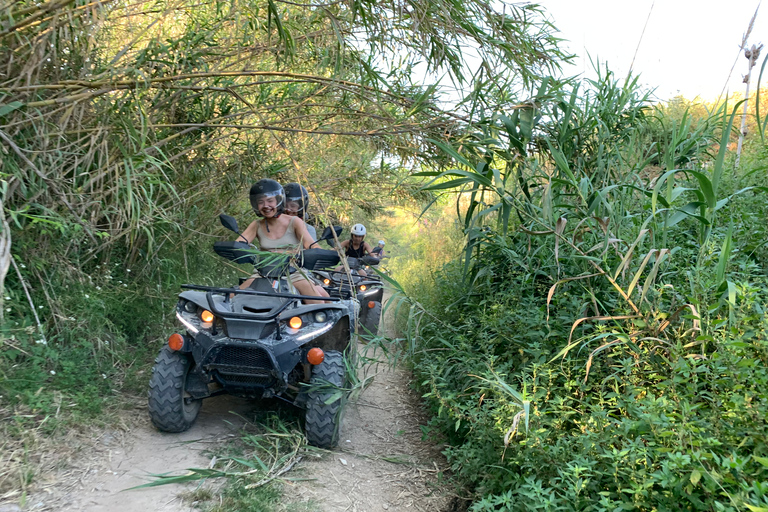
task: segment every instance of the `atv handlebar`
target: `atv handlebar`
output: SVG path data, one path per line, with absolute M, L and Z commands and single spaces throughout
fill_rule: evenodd
M 290 259 L 288 255 L 282 255 L 278 253 L 272 253 L 274 257 L 268 256 L 262 259 L 269 260 L 259 265 L 259 258 L 255 250 L 246 242 L 219 241 L 215 243 L 213 248 L 218 255 L 238 263 L 247 263 L 255 265 L 263 277 L 276 278 L 286 275 L 290 266 Z M 299 266 L 311 270 L 317 270 L 334 266 L 338 264 L 340 259 L 336 251 L 321 249 L 307 249 L 300 252 L 297 258 Z

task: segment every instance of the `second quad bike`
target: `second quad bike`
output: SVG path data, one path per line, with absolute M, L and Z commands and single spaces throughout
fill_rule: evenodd
M 330 296 L 345 299 L 356 298 L 360 305 L 359 324 L 361 334 L 376 334 L 380 322 L 384 289 L 380 278 L 371 272 L 366 276 L 359 275 L 357 271 L 364 266 L 376 266 L 380 261 L 374 257 L 366 256 L 362 258 L 346 258 L 351 271 L 349 276 L 345 271 L 323 270 L 318 270 L 313 273 L 316 279 L 320 280 Z
M 203 399 L 226 393 L 249 398 L 280 398 L 305 410 L 305 433 L 310 444 L 329 449 L 337 444 L 345 396 L 343 389 L 350 376 L 345 356 L 351 355 L 358 306 L 355 300 L 335 297 L 322 304 L 302 304 L 305 299 L 319 299 L 293 293 L 287 277 L 290 273 L 332 267 L 340 262 L 336 251 L 309 248 L 301 253 L 302 262 L 293 269 L 288 260 L 274 261 L 282 256 L 259 261 L 250 245 L 244 242 L 217 242 L 213 247 L 218 255 L 237 262 L 253 263 L 260 274 L 248 288 L 184 285 L 176 307 L 176 317 L 185 330 L 184 334 L 172 334 L 156 359 L 149 385 L 149 415 L 154 425 L 162 431 L 181 432 L 190 428 L 197 418 Z M 221 221 L 224 226 L 239 234 L 234 218 L 222 214 Z

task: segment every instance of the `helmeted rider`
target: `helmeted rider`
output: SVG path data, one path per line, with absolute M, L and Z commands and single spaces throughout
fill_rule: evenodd
M 250 188 L 250 202 L 257 216 L 262 217 L 254 221 L 245 229 L 238 240 L 243 239 L 250 244 L 257 238 L 260 250 L 265 251 L 295 254 L 302 249 L 309 249 L 314 240 L 307 231 L 306 226 L 302 219 L 293 216 L 283 215 L 286 203 L 284 189 L 277 181 L 270 179 L 261 179 Z M 309 296 L 314 295 L 322 297 L 328 297 L 327 292 L 309 278 L 309 273 L 302 269 L 298 269 L 290 275 L 290 281 L 300 294 Z M 243 283 L 243 288 L 250 285 L 252 278 Z M 304 300 L 308 303 L 324 301 L 316 301 Z
M 285 211 L 285 215 L 297 216 L 305 221 L 306 227 L 314 242 L 317 238 L 316 228 L 307 223 L 307 211 L 309 204 L 309 195 L 305 187 L 296 182 L 285 185 L 284 189 L 286 198 Z
M 384 258 L 385 256 L 384 250 L 385 242 L 384 240 L 379 240 L 378 245 L 371 251 L 373 255 L 374 255 L 380 259 Z
M 347 257 L 361 258 L 372 253 L 372 248 L 364 239 L 366 235 L 366 227 L 362 224 L 359 223 L 352 226 L 350 230 L 350 239 L 345 240 L 340 243 L 340 246 Z M 361 269 L 357 273 L 362 276 L 368 275 Z

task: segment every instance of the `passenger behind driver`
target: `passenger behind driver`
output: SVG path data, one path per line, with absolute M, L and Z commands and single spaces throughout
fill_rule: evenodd
M 366 235 L 366 227 L 362 224 L 358 223 L 353 226 L 350 231 L 350 239 L 341 242 L 340 246 L 344 253 L 348 257 L 353 257 L 359 259 L 367 255 L 372 255 L 372 248 L 364 239 Z M 358 274 L 362 276 L 367 276 L 367 273 L 363 269 L 358 270 Z
M 250 243 L 257 238 L 260 250 L 295 255 L 303 248 L 309 249 L 314 240 L 307 231 L 305 224 L 300 217 L 283 216 L 285 193 L 282 186 L 276 181 L 271 179 L 262 179 L 252 186 L 250 192 L 250 201 L 254 211 L 261 219 L 254 220 L 243 232 L 241 236 L 246 242 Z M 328 293 L 320 286 L 314 283 L 309 276 L 309 272 L 304 269 L 299 268 L 290 275 L 290 282 L 295 287 L 299 294 L 309 296 L 329 297 Z M 253 281 L 253 277 L 242 284 L 241 289 L 247 288 Z M 304 302 L 308 304 L 326 302 L 322 300 L 313 300 L 305 299 Z
M 307 210 L 309 206 L 309 196 L 306 188 L 298 183 L 290 183 L 284 186 L 284 190 L 286 195 L 286 204 L 284 214 L 292 216 L 297 216 L 304 221 L 313 242 L 317 240 L 317 236 L 315 227 L 307 223 Z

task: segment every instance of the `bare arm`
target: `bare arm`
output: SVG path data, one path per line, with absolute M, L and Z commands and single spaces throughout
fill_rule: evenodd
M 237 241 L 243 241 L 243 238 L 246 242 L 251 243 L 257 238 L 258 226 L 259 220 L 255 220 L 249 225 L 237 239 Z
M 371 245 L 369 243 L 364 241 L 363 244 L 364 250 L 364 254 L 367 255 L 372 255 L 373 257 L 372 249 Z
M 306 224 L 301 218 L 295 217 L 293 221 L 294 223 L 294 229 L 297 236 L 302 242 L 304 249 L 309 249 L 315 240 L 312 237 L 308 232 Z

